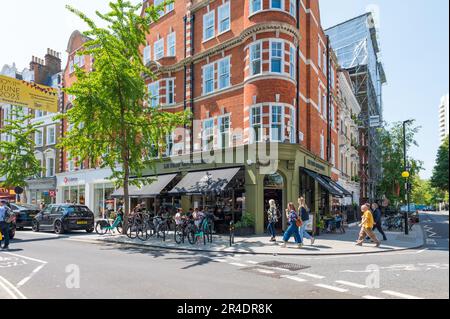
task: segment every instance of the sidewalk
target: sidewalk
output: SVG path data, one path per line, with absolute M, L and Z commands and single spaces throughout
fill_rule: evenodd
M 204 245 L 202 240 L 201 244 L 191 245 L 187 242 L 179 245 L 174 242 L 172 231 L 167 237 L 165 243 L 161 239 L 151 238 L 147 241 L 142 241 L 137 238 L 133 239 L 120 235 L 114 235 L 96 236 L 92 239 L 100 241 L 136 245 L 147 247 L 159 248 L 177 250 L 181 250 L 237 254 L 278 255 L 303 255 L 307 256 L 324 255 L 343 255 L 356 254 L 377 253 L 397 251 L 418 248 L 424 245 L 424 235 L 421 227 L 417 224 L 408 236 L 397 232 L 386 232 L 389 241 L 382 242 L 380 248 L 376 248 L 374 244 L 369 242 L 365 243 L 363 247 L 355 246 L 355 242 L 358 236 L 359 231 L 359 227 L 349 227 L 344 234 L 324 234 L 317 237 L 314 246 L 309 246 L 309 240 L 305 240 L 305 247 L 298 249 L 292 238 L 287 248 L 280 248 L 279 242 L 275 244 L 269 242 L 269 236 L 236 237 L 234 246 L 229 247 L 229 236 L 214 236 L 213 243 Z M 281 241 L 281 237 L 277 237 L 277 240 Z M 377 233 L 378 238 L 382 237 Z

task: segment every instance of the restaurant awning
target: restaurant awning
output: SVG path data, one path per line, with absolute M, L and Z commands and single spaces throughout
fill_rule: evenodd
M 304 172 L 314 179 L 334 197 L 344 197 L 344 193 L 339 189 L 335 186 L 330 183 L 329 180 L 327 180 L 325 176 L 319 174 L 304 168 Z
M 129 185 L 129 197 L 151 197 L 159 195 L 163 189 L 167 187 L 167 186 L 178 174 L 170 174 L 168 175 L 155 176 L 155 180 L 150 183 L 151 184 L 144 185 L 140 188 L 134 185 Z M 119 189 L 115 190 L 111 197 L 124 197 L 124 192 L 123 187 Z
M 189 172 L 168 194 L 176 194 L 199 195 L 211 193 L 219 193 L 225 190 L 227 186 L 238 172 L 239 172 L 240 168 L 233 168 L 229 169 L 225 169 L 204 171 L 193 172 Z
M 338 183 L 334 181 L 328 177 L 323 177 L 328 180 L 330 184 L 341 191 L 345 197 L 351 197 L 353 196 L 351 192 L 348 191 Z

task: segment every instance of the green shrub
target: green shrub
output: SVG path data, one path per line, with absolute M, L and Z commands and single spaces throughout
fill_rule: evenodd
M 235 227 L 236 229 L 241 228 L 247 228 L 254 227 L 255 225 L 255 218 L 253 214 L 248 213 L 244 213 L 241 220 L 235 224 Z

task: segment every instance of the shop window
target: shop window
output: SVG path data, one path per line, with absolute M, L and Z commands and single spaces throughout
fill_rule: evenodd
M 262 46 L 261 42 L 260 42 L 250 46 L 250 57 L 251 75 L 256 75 L 261 73 L 262 71 L 262 53 L 261 46 Z
M 282 73 L 282 67 L 283 61 L 282 52 L 283 42 L 273 41 L 271 44 L 270 56 L 271 72 L 276 73 Z

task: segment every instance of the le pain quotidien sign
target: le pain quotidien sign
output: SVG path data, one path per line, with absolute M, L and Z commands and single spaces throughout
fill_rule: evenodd
M 16 106 L 28 108 L 45 111 L 52 113 L 57 113 L 58 109 L 58 90 L 45 86 L 13 78 L 0 75 L 0 103 L 8 104 Z
M 315 172 L 319 173 L 323 175 L 327 175 L 327 169 L 328 167 L 322 163 L 317 161 L 310 157 L 305 157 L 305 168 L 306 168 Z

